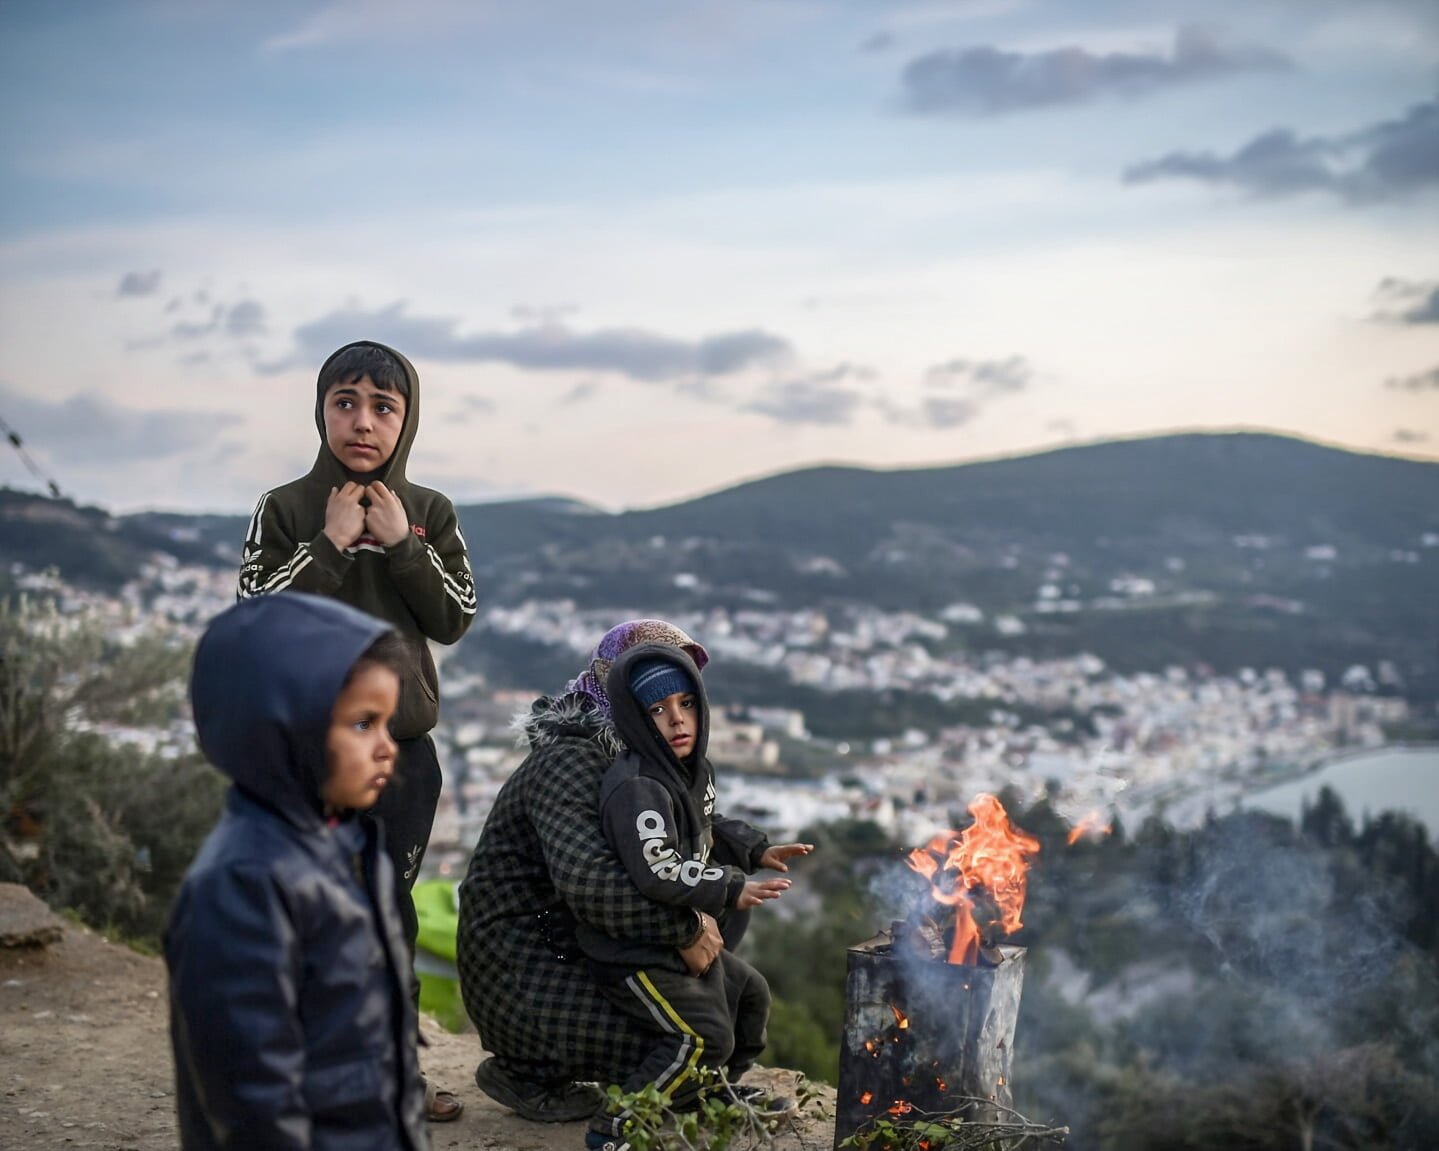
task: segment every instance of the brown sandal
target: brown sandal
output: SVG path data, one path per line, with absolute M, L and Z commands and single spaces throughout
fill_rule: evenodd
M 427 1080 L 426 1085 L 426 1116 L 429 1122 L 436 1123 L 452 1122 L 458 1119 L 464 1110 L 464 1102 L 450 1091 L 436 1089 Z

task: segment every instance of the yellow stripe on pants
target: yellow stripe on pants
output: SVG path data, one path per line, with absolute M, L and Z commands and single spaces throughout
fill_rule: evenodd
M 689 1077 L 695 1074 L 704 1049 L 704 1040 L 670 1005 L 643 970 L 635 972 L 635 977 L 653 1002 L 681 1033 L 689 1037 L 694 1046 L 687 1060 L 683 1058 L 684 1052 L 681 1048 L 679 1064 L 672 1079 L 668 1071 L 656 1085 L 666 1098 L 672 1097 L 674 1091 Z

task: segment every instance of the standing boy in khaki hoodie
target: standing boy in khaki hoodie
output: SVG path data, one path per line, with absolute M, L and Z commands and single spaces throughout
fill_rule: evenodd
M 315 415 L 321 445 L 309 474 L 262 495 L 247 531 L 238 588 L 239 599 L 289 590 L 331 596 L 392 624 L 406 641 L 410 657 L 392 730 L 398 745 L 396 778 L 370 813 L 384 824 L 385 849 L 395 867 L 398 903 L 412 953 L 419 926 L 410 893 L 422 862 L 441 788 L 441 772 L 430 731 L 438 719 L 438 676 L 426 640 L 452 644 L 461 638 L 474 618 L 476 600 L 470 565 L 451 501 L 441 493 L 409 482 L 404 473 L 419 421 L 419 377 L 405 356 L 381 344 L 363 341 L 344 346 L 327 359 L 319 371 Z M 430 1105 L 431 1120 L 457 1118 L 462 1104 L 446 1091 Z

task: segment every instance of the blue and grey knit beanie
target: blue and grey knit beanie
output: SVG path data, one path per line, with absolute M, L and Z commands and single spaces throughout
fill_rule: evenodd
M 687 672 L 679 667 L 662 659 L 639 660 L 630 670 L 628 680 L 630 691 L 641 709 L 646 711 L 656 703 L 676 693 L 696 693 L 696 685 Z

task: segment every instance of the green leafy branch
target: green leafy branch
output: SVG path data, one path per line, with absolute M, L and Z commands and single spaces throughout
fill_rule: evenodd
M 626 1115 L 623 1136 L 635 1151 L 765 1151 L 774 1147 L 780 1134 L 789 1131 L 805 1144 L 796 1120 L 823 1112 L 820 1091 L 801 1074 L 793 1086 L 798 1109 L 778 1115 L 769 1113 L 732 1093 L 730 1080 L 721 1068 L 700 1071 L 702 1086 L 696 1109 L 676 1111 L 669 1100 L 652 1084 L 630 1094 L 613 1085 L 607 1090 L 607 1109 L 611 1115 Z
M 869 1121 L 839 1145 L 857 1151 L 1018 1151 L 1028 1145 L 1044 1143 L 1063 1144 L 1070 1128 L 1049 1126 L 1032 1122 L 1013 1109 L 987 1099 L 965 1096 L 953 1096 L 962 1106 L 947 1112 L 929 1112 L 914 1107 L 901 1120 L 884 1113 Z M 986 1120 L 972 1118 L 978 1112 L 986 1111 L 999 1117 Z

